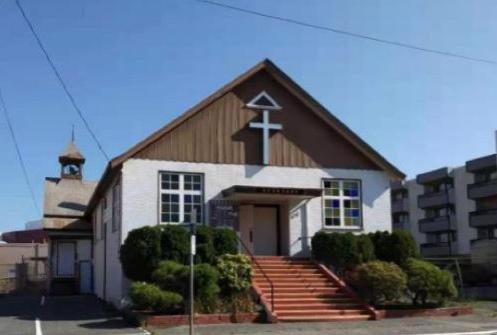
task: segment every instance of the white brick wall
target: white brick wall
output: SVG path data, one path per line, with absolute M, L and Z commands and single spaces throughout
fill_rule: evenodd
M 124 163 L 121 171 L 122 203 L 122 214 L 121 230 L 115 234 L 110 231 L 112 199 L 111 189 L 108 190 L 106 219 L 108 223 L 107 256 L 107 286 L 106 299 L 118 307 L 122 306 L 122 298 L 126 296 L 128 282 L 122 273 L 118 256 L 118 249 L 130 230 L 147 225 L 157 225 L 159 221 L 158 181 L 160 171 L 172 171 L 204 173 L 205 203 L 212 199 L 221 198 L 221 191 L 234 185 L 313 188 L 321 188 L 322 178 L 343 178 L 360 179 L 362 183 L 363 215 L 363 228 L 360 232 L 373 232 L 379 230 L 391 231 L 391 217 L 389 179 L 387 174 L 381 171 L 330 169 L 312 169 L 268 166 L 269 167 L 220 164 L 194 163 L 131 159 Z M 283 246 L 283 251 L 289 251 L 292 255 L 309 252 L 310 240 L 305 235 L 310 237 L 322 228 L 322 219 L 321 198 L 315 198 L 302 205 L 300 201 L 289 203 L 289 213 L 280 213 L 289 216 L 287 220 L 290 224 L 287 231 L 289 236 L 288 244 Z M 97 295 L 103 298 L 103 240 L 96 240 L 94 261 L 95 269 L 95 285 Z M 100 215 L 98 215 L 98 224 L 100 224 Z M 308 222 L 304 227 L 301 222 Z M 205 218 L 209 217 L 207 212 Z

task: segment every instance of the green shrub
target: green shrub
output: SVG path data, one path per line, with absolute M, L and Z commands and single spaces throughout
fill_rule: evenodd
M 187 264 L 190 248 L 190 243 L 189 232 L 185 227 L 177 225 L 161 225 L 161 241 L 162 259 L 175 261 L 182 264 Z
M 252 267 L 249 257 L 239 254 L 234 255 L 226 254 L 218 258 L 217 267 L 219 275 L 219 283 L 222 295 L 228 300 L 232 302 L 233 310 L 236 311 L 240 310 L 241 305 L 240 303 L 243 299 L 244 295 L 246 297 L 251 287 Z
M 357 247 L 359 255 L 358 256 L 358 264 L 371 261 L 376 259 L 374 245 L 369 235 L 363 234 L 357 236 Z
M 175 292 L 167 291 L 160 291 L 156 297 L 155 302 L 153 308 L 155 312 L 165 314 L 173 314 L 182 311 L 183 307 L 183 297 L 179 294 Z
M 199 263 L 206 263 L 213 264 L 215 257 L 215 250 L 213 240 L 213 228 L 205 226 L 198 226 L 196 232 L 196 261 Z
M 189 266 L 172 261 L 162 261 L 152 275 L 153 282 L 159 286 L 162 290 L 175 292 L 185 297 L 189 297 L 189 279 L 190 273 Z M 202 312 L 210 312 L 214 309 L 217 302 L 217 296 L 220 290 L 218 284 L 218 274 L 215 268 L 208 264 L 199 264 L 194 267 L 195 283 L 194 287 L 196 300 L 199 305 Z
M 213 231 L 213 242 L 215 250 L 215 255 L 220 256 L 226 254 L 238 254 L 238 241 L 236 233 L 234 230 L 225 228 L 214 228 Z
M 358 266 L 352 278 L 352 283 L 359 293 L 369 301 L 374 304 L 386 301 L 392 301 L 398 299 L 402 294 L 406 287 L 407 279 L 405 274 L 400 267 L 395 264 L 381 261 L 372 261 Z
M 218 295 L 220 291 L 218 284 L 218 279 L 219 275 L 217 271 L 213 266 L 203 263 L 205 264 L 199 264 L 195 266 L 195 295 L 198 306 L 199 311 L 209 313 L 214 311 L 216 307 L 218 300 Z
M 360 260 L 357 239 L 358 238 L 351 233 L 335 233 L 318 232 L 313 237 L 311 241 L 313 257 L 317 260 L 333 267 L 335 271 L 340 272 L 357 264 Z
M 149 309 L 153 309 L 155 305 L 157 297 L 161 294 L 161 290 L 158 286 L 144 282 L 133 282 L 129 292 L 129 296 L 133 304 L 134 308 L 141 310 Z
M 395 231 L 390 235 L 389 239 L 390 255 L 389 253 L 390 259 L 385 261 L 391 261 L 402 267 L 405 267 L 409 258 L 415 258 L 419 257 L 416 243 L 411 233 L 407 231 L 399 230 L 401 231 Z
M 120 249 L 120 259 L 124 273 L 130 280 L 143 281 L 149 280 L 152 272 L 157 266 L 161 257 L 160 238 L 161 238 L 159 229 L 155 227 L 149 227 L 147 226 L 133 230 L 129 233 L 124 243 Z
M 447 271 L 442 270 L 436 266 L 428 262 L 411 258 L 406 262 L 406 272 L 408 277 L 407 286 L 412 296 L 413 304 L 417 304 L 420 302 L 425 306 L 428 300 L 434 300 L 440 303 L 449 298 L 453 298 L 457 296 L 457 291 L 455 287 L 451 273 Z
M 187 293 L 188 277 L 189 276 L 188 267 L 182 264 L 172 261 L 161 261 L 158 266 L 156 270 L 152 274 L 152 281 L 156 284 L 163 290 L 177 292 L 183 295 Z
M 382 232 L 379 231 L 369 235 L 373 242 L 377 259 L 388 262 L 393 262 L 402 267 L 405 267 L 408 259 L 411 258 L 418 258 L 419 256 L 416 242 L 410 232 L 401 230 L 392 232 L 394 233 Z
M 368 235 L 373 243 L 374 246 L 376 259 L 386 261 L 386 259 L 389 259 L 389 253 L 390 255 L 389 246 L 389 242 L 390 244 L 389 238 L 390 234 L 386 231 L 375 231 L 377 232 L 373 233 L 368 234 Z

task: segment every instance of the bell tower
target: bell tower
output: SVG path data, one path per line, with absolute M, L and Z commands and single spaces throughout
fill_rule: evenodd
M 59 157 L 59 162 L 61 165 L 61 178 L 70 179 L 82 179 L 83 175 L 82 169 L 85 162 L 85 158 L 76 146 L 75 142 L 74 133 L 74 129 L 72 132 L 71 141 L 67 147 L 64 151 Z

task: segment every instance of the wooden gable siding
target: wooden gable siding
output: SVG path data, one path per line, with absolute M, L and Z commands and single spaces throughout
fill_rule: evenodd
M 262 161 L 262 137 L 261 130 L 248 128 L 249 122 L 260 121 L 262 112 L 248 109 L 243 106 L 264 89 L 282 106 L 282 111 L 270 111 L 270 122 L 283 124 L 283 130 L 272 132 L 270 143 L 270 165 L 282 166 L 369 169 L 380 169 L 375 163 L 359 151 L 346 139 L 328 126 L 266 72 L 263 70 L 221 97 L 137 153 L 134 158 L 195 162 L 260 165 Z

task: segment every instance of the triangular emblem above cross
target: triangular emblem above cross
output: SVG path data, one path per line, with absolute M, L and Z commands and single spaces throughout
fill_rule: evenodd
M 263 110 L 263 117 L 262 122 L 251 122 L 249 125 L 250 128 L 262 129 L 263 145 L 263 165 L 269 165 L 270 149 L 269 142 L 270 130 L 282 130 L 282 125 L 280 124 L 270 123 L 269 118 L 269 111 L 274 110 L 282 110 L 281 106 L 264 90 L 255 97 L 246 105 L 249 108 Z

